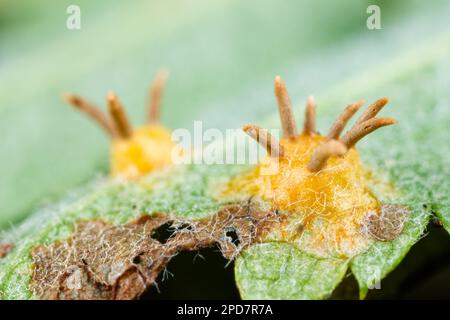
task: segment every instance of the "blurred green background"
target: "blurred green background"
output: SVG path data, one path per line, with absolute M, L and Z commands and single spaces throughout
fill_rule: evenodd
M 281 74 L 285 78 L 295 101 L 302 101 L 308 94 L 316 94 L 401 53 L 406 52 L 445 28 L 448 20 L 449 6 L 443 1 L 344 1 L 236 1 L 64 1 L 1 0 L 0 8 L 0 228 L 19 221 L 35 208 L 55 199 L 99 175 L 107 172 L 109 143 L 103 133 L 92 123 L 63 103 L 61 96 L 66 91 L 76 92 L 104 107 L 106 90 L 113 89 L 118 93 L 136 125 L 144 121 L 148 86 L 155 72 L 161 67 L 169 69 L 171 74 L 164 100 L 163 121 L 169 127 L 190 127 L 194 120 L 201 119 L 208 126 L 234 128 L 250 120 L 260 118 L 274 111 L 272 84 L 275 74 Z M 367 30 L 367 5 L 377 3 L 382 9 L 382 30 Z M 75 3 L 81 7 L 81 30 L 66 29 L 67 6 Z M 352 97 L 350 93 L 343 92 L 342 96 Z

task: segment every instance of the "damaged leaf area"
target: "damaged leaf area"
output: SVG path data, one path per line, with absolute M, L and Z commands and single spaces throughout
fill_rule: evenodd
M 366 216 L 366 220 L 363 225 L 365 229 L 365 233 L 369 235 L 375 239 L 381 241 L 388 241 L 393 240 L 399 236 L 403 230 L 405 222 L 408 216 L 409 212 L 408 208 L 400 205 L 387 204 L 381 206 L 381 212 L 379 215 L 375 214 L 370 214 Z
M 218 245 L 224 257 L 231 259 L 260 238 L 277 219 L 272 211 L 262 211 L 250 203 L 243 205 L 227 206 L 215 215 L 201 220 L 185 220 L 163 214 L 146 215 L 133 222 L 123 225 L 113 225 L 100 221 L 81 222 L 76 224 L 74 234 L 66 241 L 58 242 L 48 246 L 40 246 L 33 249 L 32 254 L 34 269 L 30 288 L 37 297 L 47 299 L 133 299 L 138 297 L 154 282 L 158 275 L 166 266 L 170 259 L 181 251 L 193 251 Z M 158 239 L 154 236 L 158 228 L 168 227 L 173 231 L 169 239 Z M 237 239 L 231 238 L 230 233 L 236 234 Z

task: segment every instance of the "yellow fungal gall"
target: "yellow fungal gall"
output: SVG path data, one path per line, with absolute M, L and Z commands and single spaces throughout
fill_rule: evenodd
M 395 123 L 393 119 L 385 118 L 377 119 L 376 115 L 387 102 L 387 98 L 380 99 L 372 105 L 368 109 L 348 132 L 340 139 L 340 134 L 347 122 L 363 103 L 358 102 L 347 107 L 331 128 L 330 133 L 326 136 L 319 135 L 315 130 L 315 102 L 312 97 L 308 98 L 305 115 L 305 123 L 301 135 L 296 134 L 295 124 L 287 91 L 281 79 L 277 77 L 275 81 L 275 91 L 279 107 L 284 135 L 279 142 L 273 137 L 267 138 L 264 130 L 252 125 L 246 125 L 242 128 L 251 137 L 266 147 L 269 152 L 269 157 L 256 166 L 250 173 L 243 177 L 237 177 L 227 187 L 227 194 L 236 192 L 246 194 L 266 200 L 276 209 L 283 213 L 281 227 L 276 229 L 270 237 L 274 240 L 289 241 L 297 244 L 304 250 L 319 256 L 337 256 L 343 258 L 351 257 L 364 249 L 370 237 L 364 231 L 364 224 L 368 215 L 381 214 L 381 205 L 367 187 L 369 176 L 363 168 L 357 150 L 353 147 L 357 141 L 372 131 L 380 127 Z M 271 174 L 267 174 L 267 166 L 278 168 Z M 277 150 L 275 156 L 273 150 Z
M 138 128 L 133 128 L 129 122 L 124 108 L 117 97 L 113 92 L 108 93 L 107 98 L 109 117 L 102 112 L 99 108 L 80 97 L 72 94 L 66 94 L 64 97 L 67 102 L 85 113 L 98 123 L 112 139 L 111 148 L 111 175 L 126 178 L 136 178 L 152 171 L 172 164 L 172 154 L 175 152 L 181 153 L 183 151 L 171 139 L 170 131 L 159 123 L 159 111 L 161 102 L 162 94 L 167 76 L 167 72 L 163 70 L 158 73 L 155 78 L 150 90 L 150 96 L 148 116 L 148 123 Z
M 176 146 L 171 139 L 170 131 L 161 125 L 155 124 L 151 124 L 134 129 L 132 135 L 127 139 L 114 139 L 111 146 L 111 171 L 114 176 L 137 177 L 154 170 L 172 164 L 171 155 L 172 151 Z

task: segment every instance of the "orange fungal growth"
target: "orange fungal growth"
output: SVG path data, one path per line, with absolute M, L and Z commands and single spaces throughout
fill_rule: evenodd
M 85 113 L 100 125 L 108 135 L 112 138 L 111 149 L 111 175 L 126 178 L 135 178 L 155 170 L 172 164 L 172 156 L 173 152 L 177 152 L 182 153 L 182 150 L 172 141 L 170 131 L 159 123 L 159 111 L 165 82 L 167 78 L 167 73 L 165 70 L 159 72 L 156 76 L 150 90 L 149 109 L 149 120 L 147 124 L 137 128 L 133 128 L 129 121 L 124 108 L 117 97 L 113 92 L 109 92 L 107 96 L 107 101 L 109 116 L 105 114 L 96 106 L 76 95 L 70 94 L 65 94 L 64 97 L 67 102 Z
M 308 98 L 305 115 L 304 131 L 299 135 L 295 133 L 295 124 L 289 98 L 281 78 L 277 76 L 275 85 L 284 135 L 279 141 L 272 137 L 268 138 L 265 130 L 252 125 L 247 125 L 242 128 L 251 137 L 267 148 L 270 156 L 247 175 L 235 178 L 227 187 L 227 192 L 248 194 L 269 201 L 273 208 L 285 213 L 282 217 L 281 228 L 276 228 L 271 237 L 275 240 L 295 242 L 305 250 L 320 256 L 352 257 L 365 247 L 369 238 L 363 232 L 363 225 L 367 215 L 380 212 L 380 204 L 367 187 L 369 176 L 362 166 L 358 153 L 354 146 L 362 137 L 383 126 L 394 124 L 395 120 L 388 118 L 376 118 L 376 115 L 387 102 L 387 98 L 380 99 L 372 105 L 368 109 L 348 132 L 340 139 L 340 135 L 350 117 L 354 115 L 362 105 L 362 101 L 349 105 L 335 122 L 327 136 L 322 136 L 317 133 L 315 127 L 315 103 L 312 97 Z M 268 175 L 263 170 L 266 165 L 278 164 L 276 172 Z M 273 150 L 277 150 L 278 156 L 273 157 Z M 283 92 L 277 94 L 278 87 Z

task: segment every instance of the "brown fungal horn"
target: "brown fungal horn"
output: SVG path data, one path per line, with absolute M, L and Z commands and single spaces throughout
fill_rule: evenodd
M 305 109 L 305 117 L 304 128 L 303 133 L 306 134 L 311 135 L 316 133 L 316 104 L 315 100 L 313 96 L 309 96 L 307 100 L 306 106 Z
M 77 95 L 69 93 L 63 95 L 64 100 L 71 105 L 84 113 L 96 122 L 111 138 L 115 137 L 116 133 L 114 125 L 108 117 L 96 106 L 85 99 Z
M 377 100 L 369 106 L 356 122 L 354 126 L 355 126 L 375 117 L 384 106 L 389 102 L 389 98 L 388 97 L 384 97 Z
M 360 100 L 355 103 L 348 105 L 335 121 L 331 127 L 327 137 L 328 140 L 337 139 L 341 136 L 340 135 L 348 122 L 353 115 L 357 112 L 364 103 L 364 100 Z
M 293 114 L 292 104 L 289 96 L 284 82 L 279 75 L 275 79 L 275 89 L 274 89 L 277 102 L 279 110 L 280 119 L 284 137 L 292 139 L 296 137 L 297 132 L 294 115 Z
M 317 172 L 323 169 L 326 165 L 328 159 L 332 156 L 340 156 L 344 155 L 347 151 L 346 145 L 341 142 L 337 140 L 330 140 L 317 147 L 314 151 L 310 161 L 307 166 L 307 169 L 312 172 Z
M 350 131 L 346 133 L 342 139 L 342 142 L 349 148 L 353 147 L 357 142 L 365 136 L 379 128 L 397 123 L 396 119 L 388 118 L 372 118 L 361 123 L 355 125 Z
M 116 128 L 116 130 L 119 136 L 120 137 L 125 139 L 130 137 L 132 133 L 132 129 L 126 116 L 125 111 L 123 107 L 116 96 L 112 91 L 107 94 L 107 99 L 109 110 L 111 117 L 112 118 Z
M 282 146 L 277 139 L 270 134 L 267 130 L 263 129 L 251 124 L 247 124 L 242 127 L 242 130 L 266 149 L 270 156 L 273 157 L 284 156 L 284 150 Z
M 149 113 L 148 118 L 149 116 L 149 123 L 155 123 L 159 122 L 160 118 L 161 103 L 164 90 L 166 82 L 168 78 L 169 74 L 166 69 L 161 69 L 156 75 L 150 88 L 150 95 L 148 111 Z

